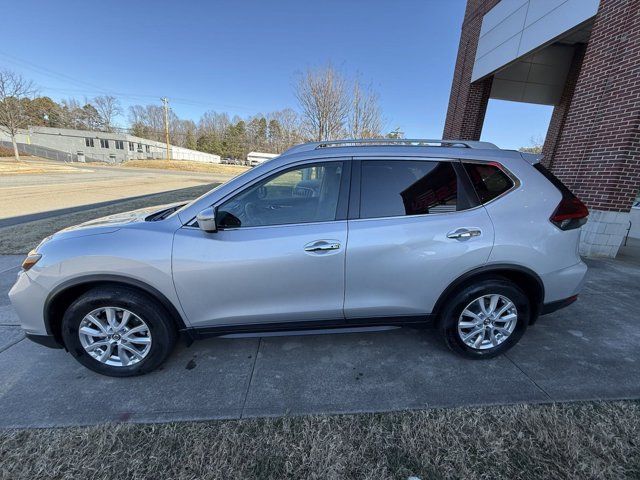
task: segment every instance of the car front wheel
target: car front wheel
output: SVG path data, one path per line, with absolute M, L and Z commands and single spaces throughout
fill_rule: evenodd
M 81 364 L 101 374 L 119 377 L 139 375 L 155 369 L 166 359 L 175 344 L 176 332 L 172 322 L 162 307 L 152 298 L 136 290 L 123 287 L 110 287 L 89 290 L 73 302 L 64 314 L 62 326 L 63 341 L 68 350 Z
M 517 343 L 524 333 L 529 322 L 530 314 L 530 303 L 526 294 L 515 284 L 502 277 L 495 277 L 482 280 L 467 286 L 459 291 L 450 299 L 441 316 L 440 330 L 449 348 L 455 352 L 470 358 L 491 358 L 505 352 Z

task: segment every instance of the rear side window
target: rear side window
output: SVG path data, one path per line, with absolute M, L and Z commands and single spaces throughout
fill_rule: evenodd
M 393 161 L 373 160 L 371 161 L 362 161 L 360 218 L 372 218 L 445 213 L 463 209 L 462 204 L 466 205 L 466 198 L 459 206 L 458 181 L 454 168 L 450 162 L 391 160 Z
M 513 182 L 501 169 L 494 165 L 490 164 L 486 164 L 464 163 L 464 167 L 482 204 L 486 203 L 499 196 L 513 187 Z
M 564 183 L 559 179 L 541 163 L 538 163 L 533 166 L 537 170 L 558 189 L 564 196 L 568 196 L 573 197 L 574 195 Z

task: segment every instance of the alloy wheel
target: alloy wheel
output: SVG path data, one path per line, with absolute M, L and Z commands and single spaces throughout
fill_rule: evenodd
M 96 360 L 107 365 L 118 367 L 131 366 L 143 360 L 149 353 L 152 342 L 151 333 L 147 324 L 138 316 L 129 310 L 118 307 L 102 307 L 89 312 L 81 321 L 78 333 L 81 344 L 87 353 Z
M 505 341 L 513 332 L 517 324 L 518 316 L 516 307 L 512 301 L 500 294 L 488 294 L 475 299 L 467 305 L 460 315 L 458 321 L 458 334 L 463 342 L 472 349 L 484 350 L 496 347 Z

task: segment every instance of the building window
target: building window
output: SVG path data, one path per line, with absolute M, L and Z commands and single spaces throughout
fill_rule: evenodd
M 150 147 L 149 145 L 145 145 L 146 152 L 149 153 L 150 153 Z
M 100 139 L 100 142 L 101 148 L 105 148 L 108 149 L 109 147 L 109 140 L 105 139 Z
M 142 144 L 140 143 L 138 143 L 138 152 L 141 152 L 139 153 L 143 152 Z
M 120 150 L 124 149 L 124 142 L 120 140 L 115 140 L 115 148 Z
M 134 151 L 135 149 L 135 144 L 132 142 L 128 142 L 128 145 L 129 151 Z
M 86 147 L 94 147 L 94 139 L 92 138 L 85 138 L 85 143 Z

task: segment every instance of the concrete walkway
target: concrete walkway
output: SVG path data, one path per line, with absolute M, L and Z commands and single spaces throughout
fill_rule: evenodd
M 640 264 L 630 261 L 591 260 L 588 281 L 580 300 L 569 308 L 542 318 L 507 355 L 488 361 L 469 361 L 451 354 L 432 330 L 404 329 L 377 333 L 241 339 L 208 339 L 187 348 L 179 346 L 162 369 L 142 377 L 123 379 L 104 377 L 85 369 L 63 350 L 50 350 L 23 339 L 6 293 L 17 273 L 20 256 L 0 257 L 0 427 L 62 426 L 124 421 L 153 422 L 317 413 L 362 412 L 441 407 L 580 400 L 640 398 L 640 330 L 638 324 Z

